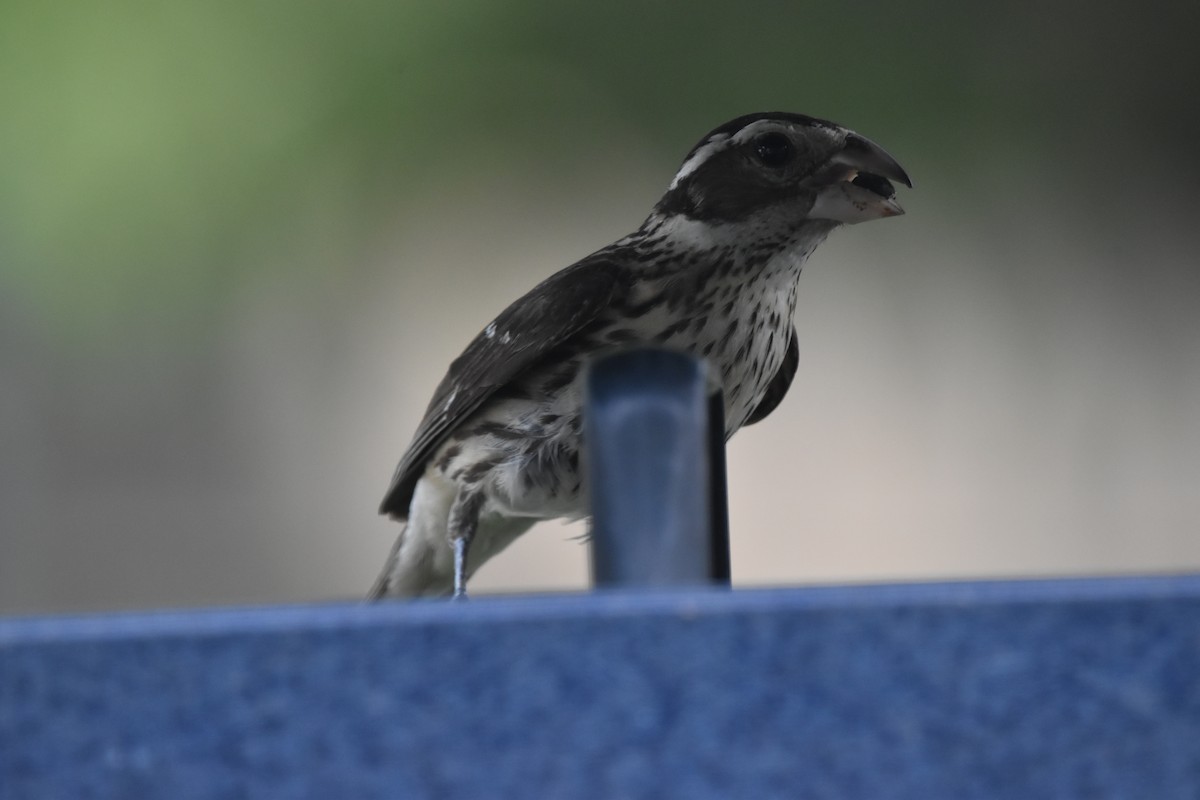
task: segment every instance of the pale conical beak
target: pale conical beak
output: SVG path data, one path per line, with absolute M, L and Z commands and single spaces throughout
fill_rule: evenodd
M 809 217 L 851 224 L 903 214 L 903 210 L 895 200 L 895 190 L 890 181 L 897 181 L 911 188 L 912 182 L 900 164 L 882 148 L 864 137 L 848 131 L 844 148 L 831 159 L 830 183 L 819 191 Z

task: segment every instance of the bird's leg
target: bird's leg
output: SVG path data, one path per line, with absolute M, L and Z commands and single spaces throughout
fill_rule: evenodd
M 484 497 L 480 490 L 460 489 L 450 510 L 448 521 L 448 531 L 454 555 L 454 587 L 453 598 L 458 599 L 466 599 L 467 560 L 470 544 L 477 530 Z

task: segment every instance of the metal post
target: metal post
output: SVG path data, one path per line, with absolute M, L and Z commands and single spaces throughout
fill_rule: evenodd
M 710 485 L 709 493 L 711 505 L 710 520 L 711 528 L 709 536 L 711 558 L 710 569 L 711 581 L 726 586 L 731 584 L 731 563 L 729 538 L 728 498 L 726 464 L 726 435 L 723 396 L 719 390 L 709 395 L 708 402 L 709 421 L 708 446 Z
M 598 587 L 687 585 L 729 582 L 728 534 L 724 473 L 724 426 L 720 395 L 709 398 L 704 362 L 676 352 L 657 349 L 639 349 L 613 354 L 597 361 L 589 368 L 585 409 L 585 445 L 593 526 L 592 557 L 593 581 Z

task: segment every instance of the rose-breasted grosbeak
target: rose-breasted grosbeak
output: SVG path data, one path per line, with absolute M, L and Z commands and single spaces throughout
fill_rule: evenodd
M 370 597 L 463 594 L 467 577 L 539 519 L 583 517 L 589 509 L 581 474 L 581 373 L 586 359 L 598 352 L 645 343 L 686 351 L 707 359 L 723 390 L 728 435 L 767 416 L 780 403 L 795 375 L 798 352 L 792 320 L 801 265 L 835 226 L 902 214 L 889 179 L 912 185 L 903 168 L 880 147 L 838 124 L 801 115 L 778 112 L 744 115 L 713 130 L 689 152 L 669 188 L 638 230 L 550 277 L 508 307 L 474 339 L 448 369 L 394 475 L 379 512 L 406 522 Z

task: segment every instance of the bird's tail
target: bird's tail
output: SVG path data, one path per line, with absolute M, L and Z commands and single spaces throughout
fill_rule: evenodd
M 419 520 L 409 520 L 399 534 L 379 575 L 369 591 L 367 599 L 371 601 L 389 598 L 450 595 L 453 590 L 453 575 L 449 568 L 450 550 L 448 541 L 443 535 L 436 538 L 422 537 L 414 527 L 419 525 Z
M 422 536 L 421 520 L 409 519 L 393 546 L 383 568 L 367 595 L 368 601 L 391 598 L 448 596 L 453 593 L 452 549 L 446 535 Z M 481 525 L 471 548 L 468 564 L 468 576 L 472 575 L 481 564 L 502 550 L 535 522 L 532 518 L 489 519 Z
M 454 589 L 454 560 L 448 529 L 448 519 L 456 488 L 453 484 L 437 482 L 425 476 L 417 486 L 406 523 L 391 550 L 380 574 L 368 594 L 369 601 L 392 597 L 443 596 L 452 594 Z M 471 544 L 467 562 L 467 577 L 471 576 L 486 560 L 498 553 L 534 523 L 535 519 L 526 517 L 491 517 L 481 519 Z
M 453 590 L 453 558 L 447 529 L 450 507 L 456 494 L 456 488 L 452 483 L 432 479 L 427 476 L 421 479 L 416 486 L 405 524 L 391 550 L 380 574 L 371 589 L 367 599 L 449 595 Z
M 393 577 L 404 531 L 402 530 L 391 549 L 383 568 L 367 594 L 367 601 L 376 601 L 392 595 L 388 588 L 393 582 Z

